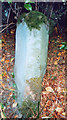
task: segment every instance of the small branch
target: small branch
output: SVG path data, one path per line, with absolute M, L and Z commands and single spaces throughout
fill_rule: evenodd
M 50 15 L 50 19 L 51 18 L 53 10 L 53 7 L 52 7 Z
M 1 25 L 0 27 L 7 26 L 8 24 L 4 25 Z
M 11 25 L 16 23 L 10 23 L 10 24 L 0 31 L 0 33 L 1 33 Z
M 36 0 L 35 5 L 35 9 L 37 12 L 37 0 Z
M 53 10 L 53 7 L 52 7 L 50 15 L 50 19 L 51 18 Z M 54 3 L 55 1 L 55 0 L 52 2 Z
M 63 12 L 59 15 L 58 14 L 58 18 L 62 16 L 63 14 L 67 12 L 67 10 L 66 10 Z
M 7 19 L 7 23 L 8 23 L 10 15 L 11 9 L 10 7 Z

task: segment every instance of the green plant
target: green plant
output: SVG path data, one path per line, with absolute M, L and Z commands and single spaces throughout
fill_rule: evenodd
M 67 50 L 67 43 L 66 42 L 62 42 L 62 46 L 58 49 L 63 50 L 61 49 Z
M 35 3 L 29 0 L 25 0 L 24 8 L 30 11 L 32 11 L 32 7 L 30 3 Z

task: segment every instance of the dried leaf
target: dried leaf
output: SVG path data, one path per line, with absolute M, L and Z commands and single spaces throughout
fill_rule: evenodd
M 14 56 L 13 59 L 12 57 L 10 61 L 12 62 L 14 60 Z
M 56 60 L 54 63 L 54 65 L 57 65 L 58 64 Z
M 47 91 L 43 91 L 42 94 L 47 94 Z
M 1 62 L 5 61 L 5 55 L 1 60 Z
M 8 63 L 9 61 L 10 60 L 6 60 L 5 63 Z
M 65 112 L 64 112 L 61 114 L 65 116 Z
M 18 118 L 18 115 L 15 115 L 14 118 Z
M 1 86 L 5 89 L 5 84 L 1 82 Z
M 60 53 L 59 51 L 58 56 L 61 56 L 61 52 Z
M 64 109 L 59 107 L 58 107 L 55 109 L 57 112 L 60 112 Z
M 57 89 L 58 92 L 61 92 L 61 88 L 59 86 Z
M 12 91 L 16 90 L 11 87 L 9 88 L 10 87 L 6 88 L 11 91 Z
M 60 59 L 60 57 L 57 57 L 58 62 Z
M 8 73 L 10 71 L 10 67 L 8 67 L 7 69 Z
M 0 80 L 2 80 L 2 74 L 0 74 Z
M 12 107 L 16 107 L 17 106 L 17 102 L 16 102 L 12 104 Z
M 5 113 L 1 111 L 1 118 L 6 118 L 6 117 Z
M 50 92 L 54 92 L 52 88 L 50 87 L 46 87 L 46 89 L 45 87 L 46 91 Z
M 12 96 L 13 95 L 12 91 L 9 96 Z

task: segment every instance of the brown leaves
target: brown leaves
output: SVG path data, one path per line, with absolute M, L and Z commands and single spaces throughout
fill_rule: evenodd
M 47 70 L 48 71 L 46 75 L 45 73 L 45 76 L 44 76 L 42 85 L 44 89 L 43 90 L 41 100 L 41 107 L 43 107 L 45 103 L 45 106 L 43 110 L 43 117 L 46 117 L 47 115 L 48 112 L 48 116 L 51 115 L 49 116 L 53 118 L 54 116 L 55 118 L 62 117 L 62 119 L 65 115 L 65 91 L 64 87 L 65 89 L 65 76 L 64 78 L 65 74 L 64 70 L 65 68 L 64 64 L 65 62 L 65 52 L 64 50 L 60 50 L 56 49 L 59 48 L 59 44 L 61 43 L 60 36 L 59 38 L 56 43 L 56 45 L 54 41 L 54 40 L 49 43 L 48 57 Z
M 46 89 L 45 87 L 46 91 L 50 92 L 54 92 L 52 88 L 50 87 L 46 87 Z
M 5 55 L 1 60 L 1 62 L 5 61 Z
M 2 81 L 1 84 L 1 85 L 5 90 L 5 85 Z
M 58 56 L 61 56 L 61 52 L 60 53 L 59 51 Z
M 54 65 L 57 65 L 59 63 L 56 61 L 55 60 Z
M 58 107 L 55 109 L 57 112 L 60 112 L 64 109 L 59 107 Z
M 9 60 L 6 60 L 5 63 L 9 63 Z

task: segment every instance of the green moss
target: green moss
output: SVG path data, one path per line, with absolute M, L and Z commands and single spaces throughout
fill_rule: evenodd
M 30 11 L 32 12 L 22 14 L 18 19 L 18 24 L 21 23 L 23 18 L 24 18 L 24 20 L 29 28 L 31 30 L 33 29 L 31 28 L 35 28 L 39 30 L 40 30 L 40 24 L 45 23 L 47 24 L 47 18 L 43 13 L 36 11 Z
M 22 114 L 24 118 L 26 118 L 33 117 L 35 113 L 35 116 L 38 109 L 38 101 L 34 102 L 28 98 L 24 100 L 22 104 L 21 111 Z

